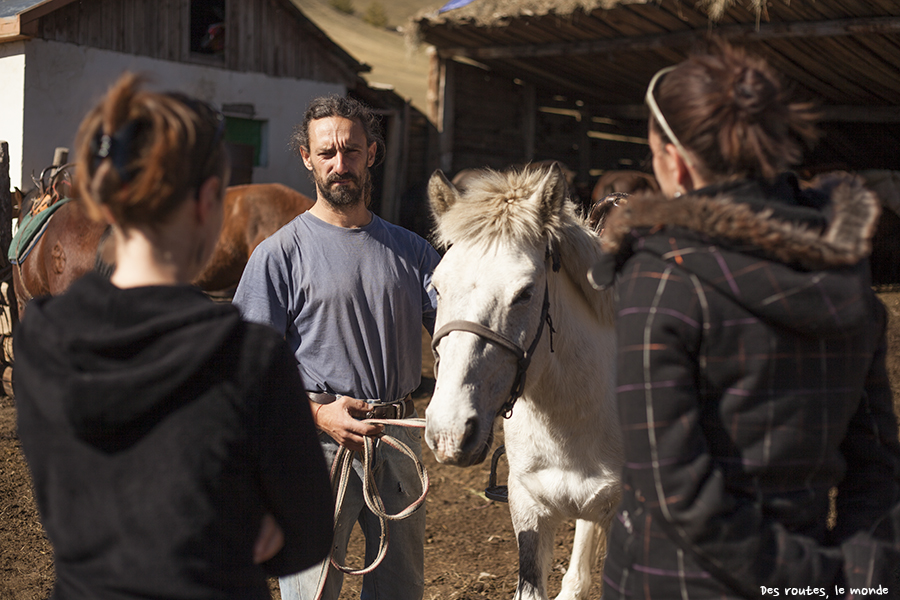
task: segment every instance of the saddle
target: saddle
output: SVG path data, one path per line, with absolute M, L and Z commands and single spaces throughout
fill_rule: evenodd
M 53 199 L 51 194 L 45 194 L 32 208 L 26 216 L 20 218 L 18 229 L 9 247 L 8 258 L 11 264 L 19 265 L 25 260 L 45 231 L 50 218 L 57 210 L 73 199 L 68 197 Z
M 8 257 L 11 264 L 20 265 L 27 257 L 45 231 L 50 218 L 59 209 L 71 200 L 71 170 L 73 165 L 68 164 L 57 168 L 49 167 L 42 173 L 39 181 L 35 180 L 41 193 L 40 198 L 34 202 L 26 215 L 20 215 L 18 229 L 10 245 L 8 252 Z M 45 176 L 49 170 L 52 174 L 49 181 L 45 181 Z

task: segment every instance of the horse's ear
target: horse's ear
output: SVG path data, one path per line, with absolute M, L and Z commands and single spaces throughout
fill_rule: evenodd
M 558 163 L 554 162 L 539 187 L 540 203 L 540 209 L 542 214 L 544 223 L 549 222 L 549 219 L 558 214 L 568 196 L 568 189 L 565 177 Z
M 438 169 L 432 175 L 428 184 L 428 193 L 432 212 L 437 218 L 442 215 L 457 201 L 459 194 L 457 190 L 440 169 Z

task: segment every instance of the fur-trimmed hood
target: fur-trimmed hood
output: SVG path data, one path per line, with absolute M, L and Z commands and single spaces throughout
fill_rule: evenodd
M 596 287 L 609 286 L 627 261 L 647 252 L 692 274 L 768 322 L 814 334 L 839 333 L 867 319 L 868 309 L 862 300 L 869 284 L 867 259 L 880 212 L 879 200 L 856 179 L 844 174 L 823 179 L 816 190 L 801 190 L 793 174 L 785 174 L 773 182 L 747 181 L 711 187 L 676 198 L 651 195 L 632 197 L 608 216 L 601 243 L 606 256 L 588 275 Z

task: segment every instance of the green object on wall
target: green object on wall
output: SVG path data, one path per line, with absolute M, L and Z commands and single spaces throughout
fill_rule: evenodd
M 254 147 L 253 160 L 253 166 L 266 166 L 267 162 L 267 157 L 264 151 L 264 146 L 266 134 L 266 121 L 235 117 L 226 116 L 226 128 L 224 137 L 227 142 L 250 145 Z

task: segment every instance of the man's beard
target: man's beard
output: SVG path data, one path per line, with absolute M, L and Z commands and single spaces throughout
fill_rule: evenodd
M 365 169 L 361 178 L 349 173 L 341 175 L 333 174 L 323 181 L 315 170 L 311 171 L 313 179 L 320 194 L 331 205 L 337 207 L 351 207 L 361 202 L 368 206 L 371 195 L 372 182 L 369 170 Z M 337 181 L 351 181 L 356 185 L 342 185 L 332 188 L 331 184 Z

